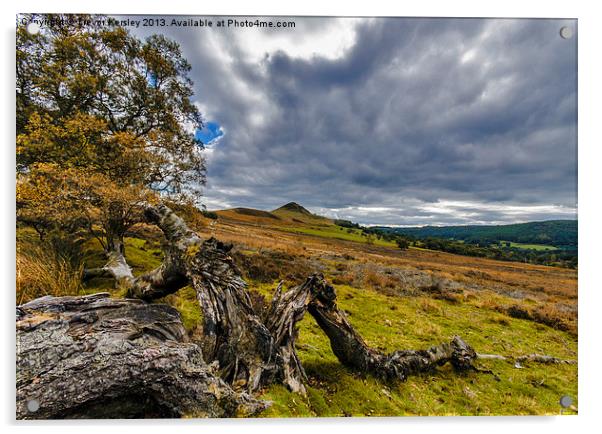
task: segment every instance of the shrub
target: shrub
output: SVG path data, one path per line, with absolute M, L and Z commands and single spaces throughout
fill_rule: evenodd
M 397 238 L 396 241 L 397 246 L 402 250 L 405 250 L 409 248 L 410 244 L 408 240 L 404 238 Z

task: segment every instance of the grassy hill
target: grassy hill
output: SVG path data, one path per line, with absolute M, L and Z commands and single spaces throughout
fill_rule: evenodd
M 377 227 L 380 229 L 400 234 L 413 236 L 417 238 L 433 237 L 460 240 L 468 242 L 493 242 L 504 241 L 523 244 L 555 246 L 559 248 L 577 248 L 577 220 L 552 220 L 550 221 L 533 222 L 504 225 L 477 225 L 455 226 L 433 226 L 396 228 L 388 227 Z
M 334 224 L 332 220 L 325 217 L 314 214 L 302 206 L 294 202 L 290 202 L 270 212 L 284 219 L 287 219 L 294 223 L 324 226 L 329 226 Z
M 402 251 L 392 246 L 369 241 L 357 229 L 337 227 L 332 221 L 292 207 L 269 212 L 237 208 L 218 212 L 218 220 L 211 220 L 200 216 L 188 222 L 204 237 L 214 236 L 235 246 L 231 253 L 247 280 L 254 304 L 267 303 L 280 280 L 290 287 L 300 282 L 311 272 L 320 271 L 336 288 L 339 305 L 370 346 L 386 352 L 402 349 L 426 348 L 459 334 L 480 353 L 516 356 L 534 353 L 547 354 L 566 359 L 577 359 L 577 283 L 575 270 L 460 256 L 446 253 L 416 249 Z M 517 369 L 513 363 L 499 360 L 481 360 L 478 366 L 494 374 L 472 372 L 460 376 L 447 366 L 430 373 L 409 378 L 406 382 L 385 383 L 369 375 L 361 375 L 344 367 L 333 354 L 329 341 L 309 314 L 301 321 L 297 350 L 308 377 L 308 394 L 304 397 L 290 392 L 278 384 L 261 391 L 261 397 L 274 403 L 261 417 L 448 415 L 559 414 L 559 397 L 566 394 L 577 400 L 577 365 L 547 365 L 531 363 Z M 126 241 L 126 257 L 137 275 L 156 267 L 162 260 L 161 235 L 145 227 L 133 229 Z M 169 303 L 178 309 L 193 342 L 202 336 L 202 313 L 193 290 L 188 287 L 157 302 Z M 94 279 L 72 292 L 87 293 L 109 290 L 116 297 L 123 297 L 123 290 L 114 289 L 109 279 Z M 102 249 L 96 240 L 85 244 L 84 266 L 93 267 L 103 264 Z M 32 230 L 18 229 L 19 255 L 26 255 L 36 241 Z
M 293 201 L 271 211 L 267 211 L 245 208 L 237 208 L 216 211 L 217 215 L 226 221 L 235 224 L 243 224 L 266 227 L 286 232 L 340 240 L 384 246 L 395 247 L 395 242 L 384 240 L 368 234 L 358 228 L 341 227 L 332 219 L 314 214 L 302 206 Z

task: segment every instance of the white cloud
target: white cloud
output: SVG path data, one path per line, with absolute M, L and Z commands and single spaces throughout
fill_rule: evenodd
M 476 50 L 474 49 L 469 49 L 471 50 L 467 50 L 462 56 L 460 61 L 464 64 L 465 63 L 469 62 L 475 58 L 476 54 Z
M 297 24 L 294 28 L 267 30 L 253 28 L 240 30 L 230 33 L 236 41 L 237 45 L 246 56 L 248 61 L 260 62 L 265 57 L 266 53 L 270 55 L 282 50 L 291 58 L 310 59 L 314 56 L 319 56 L 331 60 L 341 58 L 355 42 L 356 35 L 355 26 L 361 20 L 354 18 L 336 18 L 325 20 L 319 20 L 318 28 L 307 29 L 309 22 L 303 19 L 292 18 L 279 18 L 285 20 L 293 20 Z M 280 19 L 274 16 L 271 20 Z

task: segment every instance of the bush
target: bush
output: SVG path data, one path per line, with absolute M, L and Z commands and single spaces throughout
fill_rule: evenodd
M 361 225 L 352 222 L 348 220 L 339 219 L 335 219 L 337 220 L 334 220 L 335 225 L 346 228 L 357 229 L 362 229 Z

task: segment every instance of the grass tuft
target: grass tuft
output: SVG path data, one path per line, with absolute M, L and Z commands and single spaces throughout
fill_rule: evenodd
M 83 266 L 61 256 L 48 247 L 38 243 L 21 243 L 17 251 L 16 260 L 16 304 L 22 304 L 39 297 L 47 295 L 55 296 L 74 295 L 80 294 L 82 290 L 81 278 L 82 279 Z

